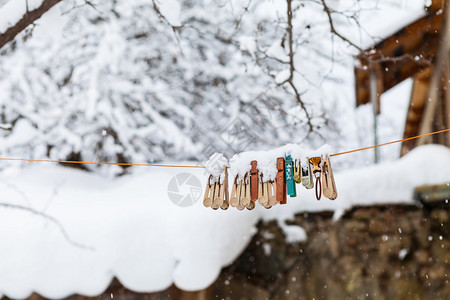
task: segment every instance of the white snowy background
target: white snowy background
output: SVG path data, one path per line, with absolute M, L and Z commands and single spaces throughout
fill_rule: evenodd
M 357 50 L 330 33 L 329 22 L 319 1 L 294 1 L 295 66 L 298 71 L 293 80 L 300 91 L 316 131 L 307 137 L 305 115 L 289 89 L 279 85 L 288 75 L 288 53 L 282 42 L 286 24 L 286 5 L 284 1 L 142 0 L 96 1 L 94 8 L 76 0 L 58 4 L 12 42 L 0 50 L 0 157 L 68 159 L 74 157 L 89 161 L 151 162 L 201 164 L 214 152 L 224 152 L 229 158 L 237 151 L 264 150 L 290 143 L 298 143 L 313 149 L 327 142 L 337 152 L 373 144 L 371 106 L 355 108 L 353 65 Z M 90 172 L 44 163 L 0 162 L 1 203 L 12 206 L 0 208 L 0 294 L 15 298 L 24 298 L 34 291 L 46 297 L 59 298 L 73 294 L 96 295 L 102 292 L 115 275 L 128 289 L 145 292 L 162 290 L 174 283 L 184 290 L 204 289 L 216 279 L 222 267 L 231 263 L 248 244 L 260 219 L 278 219 L 290 242 L 307 239 L 301 227 L 285 225 L 283 221 L 302 211 L 334 210 L 336 218 L 353 205 L 369 205 L 375 203 L 412 203 L 412 189 L 418 184 L 450 182 L 450 151 L 441 146 L 422 146 L 398 161 L 400 144 L 380 148 L 382 165 L 372 166 L 372 150 L 339 157 L 332 160 L 339 196 L 335 201 L 316 201 L 312 192 L 298 187 L 298 199 L 289 199 L 287 205 L 270 209 L 213 211 L 202 206 L 201 201 L 188 208 L 177 207 L 168 199 L 167 184 L 177 173 L 188 172 L 206 183 L 204 170 L 135 167 L 87 166 Z M 327 1 L 332 10 L 336 28 L 358 46 L 367 47 L 424 14 L 424 1 L 349 1 Z M 383 95 L 379 127 L 379 142 L 402 138 L 412 81 L 407 81 Z M 19 17 L 26 0 L 0 0 L 0 33 Z M 49 219 L 13 205 L 30 208 L 55 219 Z M 36 6 L 41 0 L 28 2 Z

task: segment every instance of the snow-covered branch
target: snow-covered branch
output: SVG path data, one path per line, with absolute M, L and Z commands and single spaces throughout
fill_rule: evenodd
M 0 25 L 0 49 L 6 44 L 11 41 L 21 32 L 39 18 L 46 12 L 62 0 L 42 0 L 28 1 L 19 0 L 25 3 L 22 5 L 17 6 L 17 1 L 11 1 L 0 9 L 0 22 L 4 23 Z
M 0 202 L 0 207 L 5 208 L 20 210 L 40 217 L 56 225 L 68 243 L 76 247 L 92 251 L 95 250 L 93 247 L 83 244 L 73 240 L 68 233 L 65 228 L 59 220 L 54 217 L 47 214 L 39 211 L 33 208 L 21 205 L 4 202 Z

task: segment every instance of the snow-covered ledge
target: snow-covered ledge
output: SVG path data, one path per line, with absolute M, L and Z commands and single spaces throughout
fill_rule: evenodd
M 383 203 L 411 203 L 413 188 L 418 185 L 450 182 L 450 150 L 442 146 L 428 145 L 418 148 L 396 162 L 342 172 L 335 170 L 336 180 L 339 196 L 334 202 L 324 199 L 318 202 L 311 191 L 299 187 L 297 199 L 288 199 L 288 204 L 267 210 L 260 207 L 252 211 L 238 211 L 234 209 L 214 211 L 203 207 L 200 201 L 188 208 L 182 208 L 175 205 L 168 199 L 167 184 L 173 176 L 186 170 L 154 168 L 136 169 L 135 174 L 113 180 L 106 180 L 93 174 L 49 164 L 40 164 L 21 171 L 9 171 L 1 173 L 2 202 L 29 207 L 53 217 L 60 222 L 67 234 L 68 239 L 55 222 L 23 210 L 0 207 L 0 293 L 13 298 L 25 298 L 34 291 L 46 297 L 61 298 L 75 293 L 92 296 L 102 293 L 115 275 L 129 289 L 140 292 L 151 292 L 165 289 L 173 283 L 184 290 L 197 290 L 205 288 L 216 279 L 222 267 L 230 264 L 244 249 L 255 231 L 255 224 L 260 218 L 284 220 L 299 212 L 306 211 L 334 210 L 337 218 L 344 210 L 356 205 L 367 205 Z M 301 230 L 283 226 L 289 240 L 298 240 L 304 238 Z M 202 170 L 188 170 L 204 183 L 206 179 Z M 74 241 L 87 247 L 75 246 Z

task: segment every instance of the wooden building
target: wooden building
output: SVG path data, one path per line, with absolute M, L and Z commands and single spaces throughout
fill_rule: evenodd
M 414 79 L 404 131 L 404 138 L 410 137 L 434 131 L 450 128 L 450 115 L 449 74 L 450 68 L 449 59 L 450 39 L 448 5 L 449 0 L 433 0 L 431 5 L 427 9 L 426 15 L 396 32 L 365 51 L 357 57 L 357 65 L 355 69 L 356 101 L 357 106 L 371 102 L 380 114 L 380 98 L 381 94 L 408 78 Z M 402 156 L 416 146 L 427 143 L 433 143 L 442 144 L 450 147 L 450 132 L 403 142 L 401 149 Z

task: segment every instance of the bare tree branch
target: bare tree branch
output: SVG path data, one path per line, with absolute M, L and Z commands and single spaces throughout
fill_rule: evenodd
M 71 238 L 67 232 L 62 224 L 55 218 L 51 216 L 39 211 L 32 208 L 20 205 L 3 202 L 0 202 L 0 207 L 2 207 L 16 209 L 24 211 L 41 217 L 51 222 L 57 226 L 63 235 L 66 240 L 72 245 L 76 247 L 92 251 L 95 250 L 93 247 L 82 244 L 71 239 Z
M 34 10 L 28 11 L 28 4 L 27 6 L 27 10 L 21 19 L 15 24 L 8 28 L 5 32 L 0 34 L 0 49 L 9 42 L 11 41 L 21 32 L 27 27 L 42 16 L 46 12 L 51 8 L 62 1 L 60 0 L 44 0 L 40 6 Z
M 298 102 L 305 113 L 307 121 L 308 129 L 308 134 L 314 131 L 313 126 L 311 122 L 311 117 L 307 109 L 305 104 L 302 99 L 300 94 L 293 81 L 294 77 L 295 70 L 294 55 L 295 53 L 293 47 L 294 40 L 293 37 L 292 13 L 292 0 L 287 0 L 287 26 L 289 54 L 289 60 L 290 72 L 289 77 L 283 84 L 288 83 L 291 87 L 294 92 L 297 103 Z
M 331 32 L 350 45 L 357 49 L 362 53 L 365 51 L 341 34 L 335 29 L 334 22 L 332 18 L 332 13 L 330 9 L 327 5 L 325 1 L 326 0 L 321 0 L 324 10 L 327 15 L 330 27 Z
M 157 3 L 153 0 L 152 3 L 153 3 L 153 7 L 158 16 L 163 20 L 170 26 L 171 26 L 174 32 L 175 32 L 182 26 L 176 26 L 172 25 L 169 21 L 161 12 Z

